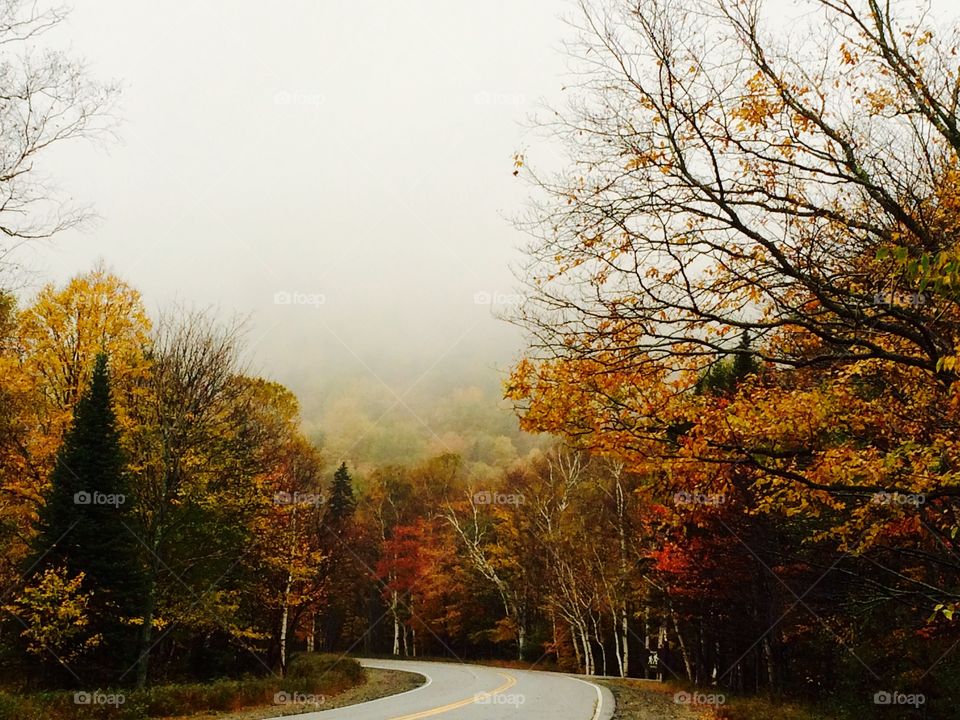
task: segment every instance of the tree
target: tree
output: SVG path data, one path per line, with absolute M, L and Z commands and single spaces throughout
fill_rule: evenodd
M 300 418 L 299 405 L 291 392 L 279 384 L 261 380 L 250 382 L 255 399 L 250 408 L 256 415 L 254 426 L 258 429 L 255 446 L 259 478 L 256 484 L 265 490 L 260 496 L 260 508 L 254 519 L 255 552 L 257 557 L 251 568 L 252 578 L 264 578 L 250 583 L 258 608 L 264 606 L 276 612 L 278 619 L 268 657 L 276 656 L 281 673 L 286 672 L 289 649 L 299 628 L 305 632 L 308 652 L 313 650 L 313 618 L 318 605 L 318 586 L 321 582 L 324 559 L 321 550 L 321 537 L 315 532 L 323 512 L 323 497 L 320 486 L 322 462 L 319 452 L 305 440 L 299 429 Z
M 92 612 L 91 601 L 93 591 L 83 589 L 85 576 L 82 572 L 69 580 L 63 568 L 45 568 L 35 583 L 28 585 L 14 602 L 4 606 L 4 610 L 21 620 L 24 627 L 20 635 L 27 642 L 25 649 L 27 653 L 43 663 L 49 663 L 51 658 L 66 665 L 80 658 L 101 644 L 103 638 L 90 630 Z
M 957 542 L 960 455 L 956 348 L 960 339 L 960 298 L 955 291 L 960 166 L 956 111 L 958 60 L 954 29 L 937 27 L 933 14 L 887 3 L 817 0 L 809 34 L 793 21 L 788 42 L 767 30 L 770 8 L 759 2 L 716 0 L 582 2 L 583 81 L 546 127 L 568 145 L 570 168 L 549 177 L 530 172 L 540 200 L 529 217 L 528 301 L 517 313 L 531 340 L 507 387 L 527 430 L 558 433 L 575 446 L 623 462 L 665 509 L 653 549 L 655 600 L 665 610 L 690 679 L 721 678 L 724 683 L 779 689 L 796 678 L 799 662 L 822 669 L 807 685 L 820 691 L 848 682 L 867 692 L 868 683 L 835 673 L 849 637 L 853 654 L 884 658 L 891 682 L 925 682 L 931 697 L 951 685 L 948 668 L 910 680 L 898 658 L 926 656 L 926 645 L 947 654 L 959 631 L 935 610 L 955 607 L 960 583 Z M 741 637 L 713 631 L 721 616 L 726 627 L 750 617 L 771 631 L 741 653 Z M 823 628 L 782 616 L 801 598 L 823 622 Z M 666 500 L 678 492 L 697 500 L 670 508 Z M 717 508 L 699 501 L 703 496 L 729 499 Z M 863 606 L 879 611 L 867 621 L 856 612 Z
M 545 177 L 531 174 L 543 197 L 526 224 L 532 235 L 525 274 L 531 300 L 519 313 L 539 353 L 587 357 L 618 348 L 630 367 L 686 371 L 727 350 L 726 335 L 747 329 L 763 341 L 780 329 L 795 329 L 791 343 L 759 343 L 761 360 L 795 367 L 873 358 L 923 369 L 935 382 L 950 383 L 952 375 L 937 364 L 956 344 L 956 304 L 949 298 L 904 302 L 916 289 L 901 268 L 877 259 L 878 252 L 899 245 L 912 258 L 955 246 L 958 133 L 955 120 L 955 89 L 958 61 L 951 36 L 934 25 L 930 15 L 889 4 L 815 1 L 816 18 L 804 35 L 802 20 L 791 25 L 790 50 L 765 29 L 770 10 L 762 3 L 721 0 L 654 0 L 596 3 L 583 0 L 581 56 L 587 58 L 577 99 L 553 117 L 548 128 L 566 142 L 574 172 Z
M 33 51 L 31 44 L 40 36 L 61 24 L 68 12 L 61 5 L 43 11 L 36 3 L 20 0 L 1 0 L 0 5 L 0 96 L 4 97 L 0 109 L 0 189 L 0 230 L 6 241 L 0 248 L 0 261 L 4 260 L 19 242 L 49 237 L 86 219 L 90 213 L 59 199 L 37 169 L 37 161 L 49 154 L 48 150 L 75 139 L 100 139 L 110 134 L 114 124 L 112 111 L 119 89 L 115 84 L 98 82 L 90 78 L 84 64 L 61 52 L 46 48 L 42 55 Z
M 370 584 L 374 580 L 372 567 L 374 560 L 366 554 L 369 542 L 365 529 L 356 519 L 356 503 L 352 480 L 345 463 L 341 463 L 334 474 L 322 519 L 318 530 L 324 561 L 321 569 L 323 606 L 318 618 L 323 643 L 326 648 L 331 650 L 339 647 L 345 633 L 359 637 L 364 632 L 357 627 L 365 622 L 366 607 L 361 599 L 370 591 Z
M 236 556 L 247 539 L 247 518 L 254 505 L 247 501 L 250 456 L 244 456 L 251 417 L 249 385 L 242 381 L 238 368 L 239 328 L 235 325 L 219 326 L 206 314 L 194 312 L 162 318 L 155 331 L 148 355 L 149 372 L 134 396 L 140 399 L 132 408 L 133 425 L 128 439 L 132 473 L 136 478 L 138 526 L 148 556 L 147 579 L 136 676 L 138 687 L 147 683 L 150 657 L 157 642 L 154 633 L 165 589 L 174 605 L 182 604 L 181 615 L 220 629 L 233 614 L 225 610 L 233 599 L 203 580 L 221 578 L 236 565 Z M 194 579 L 201 591 L 184 592 L 185 575 Z M 168 619 L 166 634 L 174 628 Z
M 26 540 L 30 537 L 36 517 L 36 511 L 42 500 L 43 485 L 37 480 L 36 468 L 31 462 L 30 453 L 26 452 L 38 434 L 32 410 L 41 402 L 35 387 L 22 369 L 18 352 L 16 303 L 11 295 L 0 292 L 0 544 L 5 550 L 0 566 L 0 575 L 8 587 L 15 584 L 25 557 L 29 551 Z
M 324 519 L 324 524 L 332 531 L 339 534 L 352 517 L 356 508 L 356 502 L 354 495 L 352 481 L 345 463 L 341 463 L 334 474 Z
M 144 352 L 148 342 L 150 325 L 139 292 L 100 264 L 89 272 L 73 277 L 63 288 L 49 284 L 42 288 L 33 302 L 19 311 L 15 346 L 19 361 L 17 370 L 31 386 L 38 397 L 28 408 L 33 431 L 21 449 L 24 465 L 30 469 L 33 482 L 40 491 L 51 468 L 54 455 L 72 415 L 74 407 L 89 382 L 97 353 L 106 352 L 111 360 L 111 384 L 115 411 L 122 434 L 129 425 L 128 415 L 136 385 L 141 384 L 146 368 Z
M 40 513 L 38 532 L 33 542 L 34 555 L 29 566 L 44 568 L 64 568 L 70 580 L 83 576 L 83 590 L 92 596 L 87 605 L 91 628 L 103 638 L 93 663 L 101 676 L 113 680 L 132 663 L 135 637 L 132 622 L 141 609 L 143 578 L 139 543 L 131 528 L 133 524 L 131 487 L 124 463 L 111 397 L 106 354 L 99 354 L 96 359 L 90 386 L 78 403 L 74 420 L 58 455 L 47 500 Z

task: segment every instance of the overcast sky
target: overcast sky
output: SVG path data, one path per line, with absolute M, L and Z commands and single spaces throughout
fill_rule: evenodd
M 121 141 L 102 150 L 75 144 L 44 167 L 76 200 L 93 203 L 102 220 L 92 229 L 64 234 L 28 258 L 39 279 L 61 281 L 101 259 L 142 291 L 151 311 L 177 301 L 250 315 L 258 365 L 283 381 L 343 362 L 398 374 L 388 382 L 416 379 L 436 361 L 469 356 L 488 366 L 505 363 L 519 347 L 513 331 L 492 318 L 489 306 L 475 304 L 475 293 L 511 292 L 514 282 L 508 268 L 523 238 L 505 219 L 519 210 L 529 189 L 512 176 L 511 154 L 525 144 L 525 122 L 541 99 L 558 99 L 566 67 L 561 41 L 571 35 L 562 18 L 572 6 L 558 0 L 464 2 L 459 0 L 282 0 L 256 3 L 219 0 L 161 3 L 138 0 L 81 0 L 57 40 L 88 60 L 94 75 L 123 81 Z

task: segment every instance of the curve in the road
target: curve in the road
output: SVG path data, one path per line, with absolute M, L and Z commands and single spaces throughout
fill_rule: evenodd
M 297 715 L 298 720 L 417 720 L 436 717 L 442 720 L 538 720 L 545 717 L 554 720 L 608 720 L 613 715 L 614 701 L 610 691 L 582 678 L 556 673 L 495 668 L 475 665 L 397 660 L 361 660 L 363 666 L 417 673 L 427 678 L 427 683 L 410 691 L 346 707 Z
M 406 715 L 398 716 L 387 720 L 417 720 L 446 712 L 478 702 L 478 695 L 473 696 L 444 705 Z M 488 693 L 484 693 L 483 695 L 491 698 L 499 694 L 512 687 L 517 683 L 517 679 L 501 672 L 500 677 L 504 678 L 506 682 Z

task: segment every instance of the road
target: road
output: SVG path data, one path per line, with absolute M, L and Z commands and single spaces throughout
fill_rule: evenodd
M 364 666 L 420 673 L 427 678 L 426 684 L 413 690 L 377 700 L 341 708 L 291 716 L 299 720 L 418 720 L 428 718 L 443 720 L 607 720 L 613 715 L 614 703 L 610 690 L 573 676 L 554 673 L 506 669 L 464 664 L 390 660 L 360 660 Z

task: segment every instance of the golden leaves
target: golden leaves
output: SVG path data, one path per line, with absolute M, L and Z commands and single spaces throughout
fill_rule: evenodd
M 102 636 L 89 632 L 90 616 L 87 606 L 94 592 L 83 589 L 84 576 L 82 572 L 71 578 L 64 568 L 48 568 L 31 584 L 26 587 L 15 600 L 3 608 L 18 618 L 24 626 L 21 635 L 26 641 L 27 650 L 30 654 L 41 657 L 53 652 L 61 662 L 72 661 L 101 644 Z
M 741 121 L 739 125 L 740 130 L 744 130 L 748 127 L 759 128 L 767 128 L 769 120 L 784 110 L 785 105 L 777 92 L 771 87 L 767 78 L 759 69 L 746 83 L 747 94 L 741 99 L 740 105 L 732 109 L 732 117 Z
M 860 55 L 855 49 L 851 49 L 846 42 L 840 44 L 839 52 L 840 50 L 842 64 L 850 66 L 857 65 L 860 61 Z

